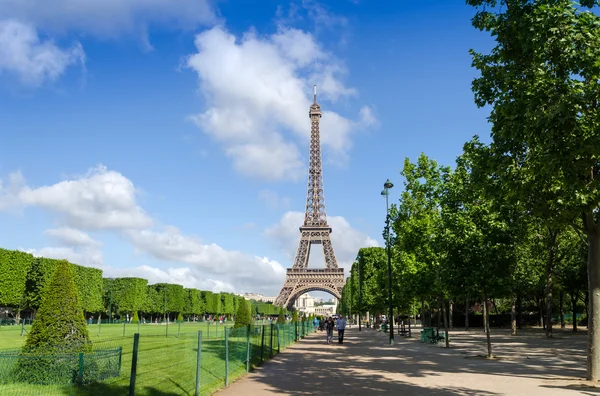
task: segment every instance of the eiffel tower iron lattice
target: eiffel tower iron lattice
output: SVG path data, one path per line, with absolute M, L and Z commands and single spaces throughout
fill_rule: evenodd
M 316 290 L 325 291 L 340 299 L 342 288 L 344 284 L 344 270 L 338 266 L 330 236 L 332 229 L 328 224 L 326 215 L 322 173 L 322 160 L 320 138 L 320 119 L 322 115 L 320 107 L 316 100 L 316 85 L 314 91 L 314 103 L 310 106 L 309 115 L 311 122 L 311 129 L 306 208 L 304 222 L 300 229 L 301 236 L 292 268 L 287 268 L 286 281 L 275 301 L 275 305 L 291 309 L 296 299 L 302 294 Z M 326 268 L 322 269 L 307 268 L 312 244 L 322 244 Z

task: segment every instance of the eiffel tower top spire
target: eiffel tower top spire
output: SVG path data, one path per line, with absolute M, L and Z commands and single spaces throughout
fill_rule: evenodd
M 311 122 L 311 130 L 309 160 L 307 197 L 304 227 L 323 227 L 328 228 L 325 206 L 322 173 L 322 160 L 320 138 L 320 119 L 322 115 L 320 107 L 316 99 L 316 84 L 314 87 L 314 103 L 310 106 L 309 115 Z

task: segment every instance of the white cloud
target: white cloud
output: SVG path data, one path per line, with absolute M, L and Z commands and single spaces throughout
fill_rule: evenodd
M 60 227 L 62 228 L 50 229 L 44 231 L 45 234 L 60 242 L 73 246 L 100 246 L 99 242 L 91 238 L 90 235 L 80 230 L 68 227 Z
M 332 229 L 331 239 L 336 256 L 339 265 L 349 270 L 355 259 L 357 253 L 360 248 L 365 247 L 378 246 L 378 242 L 372 238 L 351 227 L 347 220 L 340 216 L 328 216 L 328 222 Z M 280 222 L 266 229 L 264 235 L 277 242 L 287 255 L 291 262 L 295 256 L 300 236 L 299 227 L 303 224 L 304 218 L 304 213 L 300 212 L 289 211 L 284 214 Z
M 8 72 L 16 75 L 24 85 L 38 86 L 47 81 L 52 81 L 64 73 L 68 66 L 79 63 L 85 64 L 85 55 L 81 46 L 77 44 L 70 48 L 62 49 L 57 46 L 50 40 L 41 40 L 35 28 L 31 25 L 8 19 L 10 20 L 0 20 L 0 73 Z
M 258 196 L 260 201 L 261 201 L 268 207 L 272 209 L 287 209 L 290 204 L 290 197 L 283 197 L 279 195 L 276 191 L 268 190 L 261 190 Z
M 210 279 L 215 279 L 229 284 L 237 290 L 244 291 L 254 290 L 258 288 L 272 291 L 281 287 L 285 278 L 285 269 L 277 262 L 264 257 L 254 256 L 235 251 L 229 251 L 215 244 L 204 244 L 196 237 L 183 235 L 176 227 L 166 227 L 160 231 L 153 230 L 129 231 L 125 233 L 133 245 L 141 252 L 146 253 L 159 260 L 190 264 L 192 271 Z
M 142 37 L 150 26 L 164 26 L 185 29 L 191 29 L 200 25 L 215 22 L 215 15 L 208 0 L 179 0 L 175 1 L 157 0 L 55 0 L 51 1 L 39 0 L 0 0 L 0 18 L 13 18 L 31 23 L 47 31 L 59 34 L 69 31 L 83 32 L 101 37 L 115 37 L 122 34 L 131 33 L 137 33 Z
M 72 263 L 90 267 L 94 267 L 103 269 L 104 263 L 102 252 L 96 247 L 75 248 L 67 247 L 45 247 L 39 250 L 35 249 L 19 249 L 38 257 L 42 257 L 58 259 L 65 259 Z
M 229 283 L 224 281 L 207 278 L 197 270 L 189 267 L 181 267 L 162 269 L 145 265 L 132 268 L 120 268 L 108 267 L 104 270 L 105 276 L 120 277 L 140 277 L 148 280 L 149 284 L 162 283 L 168 283 L 179 284 L 185 287 L 216 292 L 232 292 L 236 291 L 235 287 Z
M 65 258 L 77 264 L 100 267 L 108 274 L 146 277 L 152 282 L 173 282 L 203 289 L 243 292 L 259 292 L 271 295 L 278 292 L 285 279 L 285 266 L 267 257 L 226 249 L 215 243 L 206 242 L 195 236 L 183 234 L 178 228 L 172 226 L 154 227 L 155 221 L 149 217 L 136 200 L 136 189 L 133 182 L 118 172 L 100 166 L 91 170 L 85 175 L 38 188 L 28 186 L 20 172 L 11 173 L 7 185 L 0 184 L 0 208 L 7 209 L 15 207 L 34 206 L 42 208 L 55 216 L 58 226 L 44 232 L 61 245 L 29 250 L 34 254 L 54 258 Z M 128 242 L 142 258 L 151 258 L 157 261 L 157 265 L 151 263 L 133 268 L 118 268 L 104 262 L 99 242 L 93 239 L 87 232 L 101 229 Z M 332 238 L 338 261 L 346 269 L 353 260 L 358 249 L 364 246 L 376 246 L 377 242 L 351 227 L 343 217 L 330 216 L 329 221 L 334 230 Z M 290 264 L 295 253 L 299 236 L 298 227 L 303 221 L 303 212 L 287 212 L 279 223 L 267 229 L 264 234 L 278 242 L 288 256 Z M 265 189 L 261 194 L 263 199 L 277 203 L 280 207 L 287 199 Z
M 153 221 L 136 202 L 136 189 L 131 181 L 118 172 L 110 171 L 103 165 L 92 169 L 84 176 L 71 180 L 67 180 L 48 186 L 33 188 L 26 186 L 20 173 L 14 173 L 10 176 L 9 187 L 0 190 L 0 209 L 12 206 L 35 206 L 44 208 L 54 214 L 58 214 L 68 226 L 86 229 L 120 229 L 143 228 L 151 226 Z
M 362 121 L 365 125 L 374 126 L 378 125 L 380 123 L 379 122 L 373 113 L 372 109 L 368 106 L 363 106 L 360 110 L 360 117 Z
M 278 32 L 270 36 L 260 37 L 253 31 L 246 32 L 239 40 L 220 25 L 196 36 L 195 42 L 198 52 L 187 58 L 186 65 L 198 74 L 200 87 L 207 103 L 205 112 L 189 117 L 202 131 L 223 145 L 226 153 L 232 159 L 235 169 L 244 174 L 272 180 L 290 179 L 296 180 L 303 176 L 304 165 L 296 141 L 308 143 L 310 132 L 308 110 L 312 100 L 312 83 L 319 83 L 319 99 L 337 100 L 341 97 L 356 95 L 355 89 L 344 86 L 339 77 L 346 73 L 344 66 L 330 54 L 324 51 L 311 34 L 301 30 L 280 26 Z M 350 135 L 362 125 L 362 120 L 352 121 L 330 111 L 324 111 L 322 121 L 322 142 L 332 155 L 345 157 L 351 146 Z

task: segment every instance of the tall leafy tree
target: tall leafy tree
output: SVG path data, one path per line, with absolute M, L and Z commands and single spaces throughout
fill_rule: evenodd
M 482 74 L 472 82 L 477 106 L 491 106 L 492 140 L 493 177 L 501 179 L 508 192 L 527 205 L 528 210 L 552 221 L 570 223 L 587 237 L 588 249 L 589 316 L 588 321 L 588 380 L 600 381 L 600 124 L 600 104 L 598 100 L 600 83 L 600 16 L 584 9 L 598 6 L 598 0 L 581 0 L 581 7 L 569 0 L 467 0 L 467 3 L 478 8 L 472 24 L 479 30 L 490 32 L 497 44 L 487 55 L 472 51 L 474 67 Z
M 58 265 L 48 284 L 40 306 L 38 315 L 32 326 L 24 346 L 24 351 L 48 354 L 59 353 L 84 352 L 91 349 L 91 343 L 81 304 L 75 284 L 71 266 L 67 261 L 63 260 Z

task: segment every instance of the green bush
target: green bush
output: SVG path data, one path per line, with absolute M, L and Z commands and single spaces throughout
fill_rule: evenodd
M 182 313 L 179 313 L 177 317 L 177 322 L 181 322 L 179 323 L 183 322 L 183 318 Z
M 250 310 L 250 303 L 244 300 L 239 302 L 238 310 L 237 311 L 235 321 L 234 328 L 244 327 L 252 323 L 252 320 Z
M 294 310 L 292 317 L 292 322 L 294 322 L 294 323 L 299 321 L 298 315 L 298 311 L 296 310 Z
M 286 322 L 285 313 L 283 308 L 280 308 L 279 313 L 278 319 L 277 320 L 277 324 L 286 324 Z
M 131 322 L 134 324 L 140 323 L 139 322 L 139 318 L 138 313 L 139 312 L 135 311 L 132 318 Z
M 23 349 L 25 353 L 40 351 L 46 355 L 56 353 L 86 352 L 91 350 L 91 344 L 87 327 L 70 264 L 65 260 L 61 260 L 58 265 L 49 283 L 45 288 L 43 298 L 35 320 L 29 333 Z

